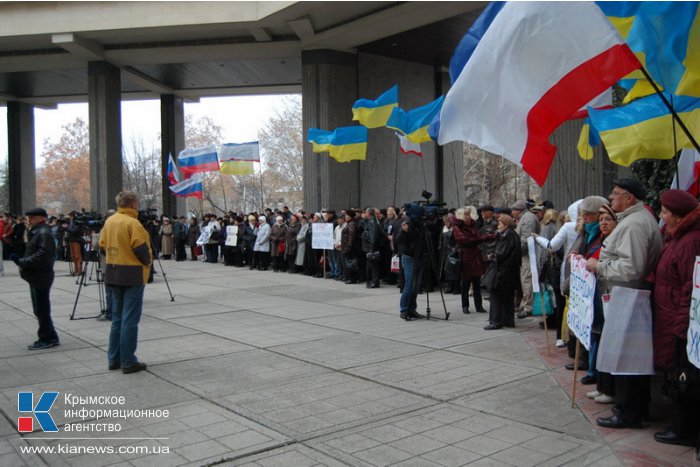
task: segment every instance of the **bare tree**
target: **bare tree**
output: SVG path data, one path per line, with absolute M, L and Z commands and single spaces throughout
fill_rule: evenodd
M 128 145 L 123 148 L 123 187 L 138 194 L 139 206 L 143 209 L 162 208 L 162 198 L 161 191 L 162 183 L 160 167 L 160 152 L 155 143 L 147 145 L 142 137 L 132 137 Z
M 0 214 L 9 211 L 9 174 L 8 170 L 7 163 L 3 162 L 4 163 L 0 163 Z

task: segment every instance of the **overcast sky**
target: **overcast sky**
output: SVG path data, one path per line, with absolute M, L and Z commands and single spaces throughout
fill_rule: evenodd
M 192 115 L 196 119 L 206 116 L 211 117 L 215 123 L 223 128 L 225 142 L 243 142 L 256 140 L 258 131 L 279 107 L 283 107 L 284 95 L 267 96 L 243 96 L 212 98 L 202 98 L 199 103 L 185 103 L 185 115 Z M 122 101 L 122 140 L 125 145 L 133 136 L 143 137 L 145 144 L 159 147 L 160 119 L 160 100 L 150 100 L 146 101 Z M 79 117 L 88 122 L 88 103 L 60 105 L 54 110 L 35 109 L 35 146 L 38 168 L 43 162 L 41 156 L 45 138 L 56 143 L 62 134 L 62 126 L 70 123 Z M 7 161 L 7 117 L 6 106 L 0 108 L 0 160 Z

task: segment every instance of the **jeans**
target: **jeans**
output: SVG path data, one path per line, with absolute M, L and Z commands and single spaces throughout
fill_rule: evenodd
M 477 310 L 483 310 L 482 299 L 480 281 L 480 277 L 477 277 L 469 279 L 461 279 L 461 300 L 462 308 L 468 308 L 469 304 L 469 295 L 470 287 L 474 286 L 473 287 L 473 296 L 475 308 Z
M 404 285 L 400 300 L 400 313 L 409 313 L 416 312 L 417 306 L 417 296 L 421 285 L 423 270 L 423 262 L 422 258 L 409 256 L 405 254 L 401 256 L 401 262 L 404 274 Z
M 329 274 L 331 278 L 339 277 L 339 269 L 337 259 L 334 250 L 325 250 L 326 256 L 329 263 Z
M 122 368 L 127 368 L 135 365 L 139 362 L 134 354 L 137 346 L 138 332 L 138 326 L 142 312 L 143 296 L 145 287 L 142 285 L 129 287 L 119 286 L 106 286 L 111 289 L 112 301 L 112 323 L 110 333 L 108 352 L 108 359 L 110 364 L 120 363 Z
M 30 292 L 34 314 L 38 320 L 39 325 L 38 334 L 38 339 L 43 342 L 50 342 L 58 339 L 51 317 L 50 288 L 42 289 L 38 289 L 30 286 Z

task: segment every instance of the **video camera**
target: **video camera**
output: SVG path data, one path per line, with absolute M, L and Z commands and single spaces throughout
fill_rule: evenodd
M 100 231 L 104 224 L 104 219 L 101 213 L 95 212 L 90 212 L 82 211 L 76 214 L 74 220 L 75 225 L 79 227 L 82 232 L 86 232 L 87 230 L 91 230 L 96 232 Z
M 149 209 L 141 210 L 138 211 L 138 220 L 145 226 L 151 221 L 159 219 L 156 213 L 158 209 L 152 208 Z
M 449 212 L 447 208 L 445 207 L 447 203 L 436 201 L 431 201 L 432 193 L 423 190 L 421 195 L 424 199 L 405 204 L 403 207 L 407 216 L 414 222 L 423 221 L 431 221 L 441 217 Z

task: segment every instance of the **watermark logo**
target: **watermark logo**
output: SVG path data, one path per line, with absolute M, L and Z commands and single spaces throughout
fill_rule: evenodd
M 59 431 L 54 421 L 49 412 L 58 396 L 59 392 L 43 392 L 35 406 L 32 392 L 18 392 L 18 411 L 21 413 L 29 413 L 33 414 L 43 432 L 57 432 Z M 31 416 L 18 417 L 17 425 L 19 433 L 29 432 L 33 432 L 33 424 L 34 418 Z

